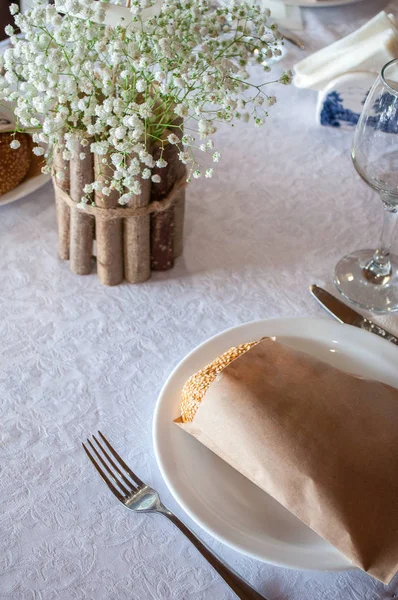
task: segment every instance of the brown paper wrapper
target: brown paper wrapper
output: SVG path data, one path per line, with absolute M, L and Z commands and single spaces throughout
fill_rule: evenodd
M 352 376 L 310 356 L 266 339 L 230 364 L 210 386 L 192 423 L 178 423 L 181 427 L 274 498 L 317 533 L 331 543 L 356 565 L 384 583 L 389 583 L 398 568 L 398 390 L 384 384 Z

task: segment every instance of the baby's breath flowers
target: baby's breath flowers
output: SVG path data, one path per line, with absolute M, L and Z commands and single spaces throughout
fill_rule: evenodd
M 127 203 L 132 194 L 141 194 L 140 178 L 160 182 L 160 175 L 152 175 L 152 167 L 163 168 L 167 166 L 162 151 L 156 162 L 151 153 L 151 144 L 173 144 L 178 147 L 179 158 L 188 168 L 188 178 L 212 177 L 213 169 L 208 165 L 220 161 L 220 152 L 214 149 L 212 138 L 220 122 L 251 121 L 261 126 L 276 98 L 266 94 L 266 82 L 256 86 L 249 81 L 248 65 L 259 63 L 266 72 L 270 70 L 269 61 L 280 54 L 278 29 L 269 23 L 270 13 L 245 0 L 214 6 L 211 0 L 164 0 L 157 14 L 148 19 L 144 19 L 145 9 L 153 4 L 151 0 L 133 0 L 131 8 L 132 22 L 112 27 L 104 24 L 104 3 L 87 0 L 55 0 L 55 5 L 50 5 L 47 0 L 32 0 L 32 9 L 21 15 L 16 4 L 11 4 L 10 10 L 22 35 L 17 37 L 12 26 L 5 28 L 12 44 L 0 59 L 0 101 L 14 104 L 18 131 L 31 131 L 36 145 L 34 153 L 46 159 L 45 172 L 51 171 L 53 147 L 64 141 L 63 159 L 69 160 L 78 154 L 83 161 L 86 154 L 78 149 L 87 146 L 112 168 L 113 176 L 102 191 L 105 196 L 115 189 L 120 193 L 120 204 Z M 103 184 L 95 181 L 85 187 L 84 193 L 89 194 Z M 285 85 L 291 81 L 291 74 L 286 72 L 276 81 Z M 18 143 L 15 139 L 10 145 L 15 149 Z

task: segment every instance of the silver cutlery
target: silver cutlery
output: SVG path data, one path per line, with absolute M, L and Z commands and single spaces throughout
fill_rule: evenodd
M 279 26 L 278 25 L 278 29 L 284 39 L 285 39 L 294 45 L 303 50 L 305 49 L 305 45 L 303 41 L 297 36 L 290 31 Z
M 322 307 L 334 317 L 341 322 L 355 326 L 375 334 L 398 346 L 398 338 L 380 326 L 368 319 L 322 288 L 316 285 L 310 285 L 310 292 Z
M 125 507 L 139 513 L 157 513 L 164 516 L 180 529 L 202 555 L 218 573 L 241 600 L 266 600 L 234 571 L 226 566 L 200 539 L 175 515 L 163 505 L 157 491 L 145 484 L 141 480 L 123 460 L 102 433 L 98 432 L 99 438 L 92 436 L 94 443 L 88 439 L 86 444 L 82 444 L 90 460 L 110 490 Z

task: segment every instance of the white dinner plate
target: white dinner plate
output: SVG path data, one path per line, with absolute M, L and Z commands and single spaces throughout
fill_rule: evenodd
M 153 432 L 155 454 L 163 477 L 171 492 L 180 505 L 195 522 L 220 541 L 245 554 L 271 564 L 299 569 L 342 570 L 353 568 L 350 562 L 338 551 L 295 517 L 277 502 L 173 423 L 179 415 L 181 389 L 188 378 L 232 346 L 259 339 L 264 336 L 275 336 L 284 343 L 318 357 L 343 370 L 379 380 L 398 387 L 398 375 L 397 371 L 398 349 L 389 342 L 359 329 L 327 320 L 302 318 L 298 319 L 274 319 L 248 323 L 223 332 L 194 349 L 175 369 L 166 382 L 160 394 L 154 415 Z
M 352 4 L 363 0 L 324 0 L 320 1 L 308 0 L 286 0 L 285 5 L 296 6 L 317 8 L 321 8 Z
M 32 154 L 32 163 L 26 178 L 16 187 L 5 194 L 0 196 L 0 206 L 9 204 L 18 200 L 34 192 L 50 180 L 50 175 L 41 174 L 38 164 L 42 162 L 42 157 L 39 158 Z M 0 132 L 13 130 L 15 119 L 10 108 L 1 107 L 0 114 Z M 4 52 L 10 45 L 9 37 L 8 38 L 0 42 L 0 54 Z
M 41 187 L 50 180 L 50 175 L 41 174 L 24 181 L 15 188 L 5 194 L 0 196 L 0 206 L 12 203 L 34 192 Z

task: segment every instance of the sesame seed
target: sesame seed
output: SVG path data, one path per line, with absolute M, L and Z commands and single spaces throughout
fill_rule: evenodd
M 181 409 L 182 422 L 192 422 L 201 403 L 210 385 L 225 368 L 237 358 L 255 346 L 259 342 L 249 342 L 230 349 L 201 370 L 190 377 L 185 384 L 182 390 Z

